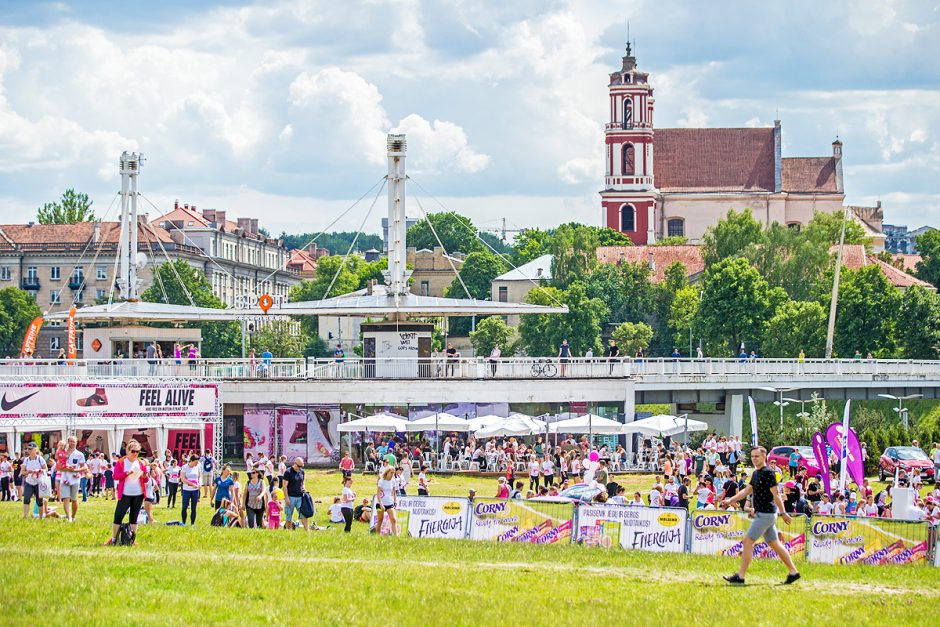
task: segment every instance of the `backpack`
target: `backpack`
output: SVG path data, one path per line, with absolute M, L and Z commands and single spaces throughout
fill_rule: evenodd
M 302 494 L 301 501 L 299 510 L 300 514 L 303 518 L 313 518 L 314 514 L 314 503 L 312 497 L 306 491 Z
M 212 459 L 207 456 L 203 458 L 203 466 L 204 472 L 208 473 L 212 471 Z
M 120 546 L 130 546 L 134 544 L 136 536 L 136 534 L 130 530 L 130 523 L 122 523 L 119 528 L 116 544 Z

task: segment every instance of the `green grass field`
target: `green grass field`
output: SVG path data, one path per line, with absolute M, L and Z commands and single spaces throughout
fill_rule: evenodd
M 785 571 L 779 562 L 754 562 L 745 588 L 729 588 L 719 577 L 735 570 L 737 562 L 729 558 L 607 550 L 573 545 L 528 545 L 381 537 L 368 534 L 365 525 L 357 522 L 350 536 L 335 528 L 308 533 L 213 528 L 209 526 L 211 508 L 202 501 L 195 529 L 154 525 L 140 528 L 137 547 L 104 547 L 114 503 L 94 498 L 81 506 L 77 522 L 23 520 L 21 503 L 0 503 L 0 588 L 3 592 L 1 624 L 113 624 L 122 621 L 144 624 L 254 623 L 303 624 L 478 624 L 495 620 L 540 625 L 602 623 L 612 624 L 806 624 L 837 620 L 839 624 L 926 625 L 940 613 L 940 569 L 925 567 L 839 567 L 800 563 L 804 579 L 790 587 L 777 586 Z M 435 478 L 431 493 L 463 496 L 473 486 L 480 496 L 492 496 L 495 480 L 465 477 Z M 308 490 L 324 504 L 318 508 L 318 524 L 326 526 L 326 507 L 340 488 L 338 473 L 308 471 Z M 354 476 L 359 497 L 369 494 L 374 476 Z M 648 489 L 649 477 L 630 477 L 620 481 L 630 488 Z M 178 517 L 179 511 L 156 507 L 158 524 Z

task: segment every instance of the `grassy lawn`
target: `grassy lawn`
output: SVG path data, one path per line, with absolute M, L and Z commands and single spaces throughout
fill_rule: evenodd
M 597 622 L 635 624 L 806 624 L 836 617 L 839 623 L 929 624 L 940 609 L 940 568 L 800 565 L 805 578 L 792 587 L 776 586 L 785 573 L 779 562 L 755 562 L 745 588 L 729 588 L 719 578 L 735 569 L 737 561 L 727 558 L 605 550 L 574 545 L 527 545 L 401 538 L 380 538 L 368 534 L 364 524 L 356 523 L 350 536 L 335 528 L 311 533 L 211 528 L 208 524 L 210 509 L 203 501 L 195 529 L 157 525 L 141 528 L 137 547 L 103 547 L 114 503 L 96 499 L 82 505 L 76 522 L 23 520 L 21 503 L 0 503 L 0 588 L 5 592 L 0 624 L 66 623 L 113 624 L 122 620 L 145 624 L 252 623 L 341 625 L 370 623 L 477 624 L 495 619 L 541 625 Z M 480 496 L 492 496 L 496 480 L 464 477 L 435 478 L 431 493 L 463 496 L 473 486 Z M 325 509 L 339 489 L 339 474 L 308 471 L 308 490 L 324 504 L 318 510 L 319 524 L 326 526 Z M 356 474 L 354 485 L 361 497 L 369 494 L 374 479 Z M 629 476 L 627 487 L 648 490 L 650 478 Z M 157 506 L 157 522 L 178 518 L 178 511 Z

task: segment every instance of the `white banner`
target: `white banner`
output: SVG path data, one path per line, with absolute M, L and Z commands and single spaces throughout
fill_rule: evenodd
M 219 396 L 217 384 L 173 383 L 132 384 L 112 383 L 83 383 L 0 383 L 0 425 L 4 418 L 54 417 L 75 416 L 116 417 L 156 416 L 171 417 L 204 417 L 218 414 Z
M 410 496 L 398 496 L 395 510 L 400 533 L 419 538 L 438 538 L 465 539 L 468 514 L 468 500 L 460 497 Z M 371 526 L 375 528 L 377 517 L 377 509 L 374 502 Z M 389 524 L 387 516 L 383 523 L 382 535 L 389 534 Z
M 676 508 L 659 508 L 605 504 L 583 504 L 578 506 L 576 537 L 577 541 L 589 546 L 598 546 L 609 547 L 616 543 L 626 550 L 642 550 L 658 552 L 683 552 L 686 544 L 686 523 L 688 515 L 687 510 Z

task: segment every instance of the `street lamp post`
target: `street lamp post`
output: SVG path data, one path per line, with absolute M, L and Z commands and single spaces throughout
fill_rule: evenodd
M 897 396 L 889 394 L 878 394 L 879 397 L 898 401 L 898 407 L 893 409 L 898 414 L 902 421 L 905 431 L 908 429 L 908 409 L 903 407 L 903 401 L 924 397 L 922 394 L 916 394 L 901 396 Z
M 789 404 L 783 396 L 783 393 L 801 389 L 799 388 L 784 388 L 762 387 L 757 389 L 771 392 L 779 396 L 778 400 L 773 403 L 780 408 L 780 428 L 783 429 L 783 408 Z
M 784 401 L 781 394 L 781 400 L 774 401 L 774 405 L 778 406 L 780 411 L 780 428 L 783 429 L 783 419 L 784 407 L 789 405 L 791 403 Z

